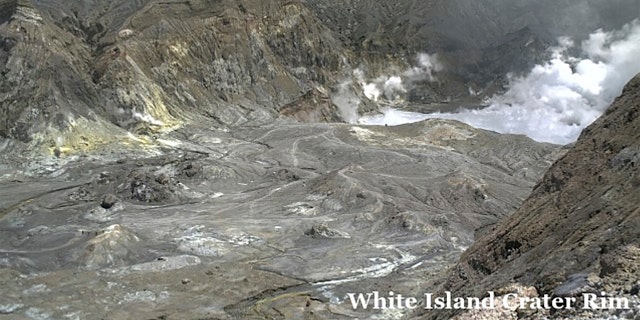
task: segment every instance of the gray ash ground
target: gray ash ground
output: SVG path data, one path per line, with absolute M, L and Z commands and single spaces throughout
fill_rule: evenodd
M 428 290 L 435 279 L 472 243 L 476 229 L 491 225 L 520 205 L 544 170 L 563 152 L 558 146 L 537 143 L 525 137 L 494 134 L 451 121 L 431 120 L 398 127 L 368 127 L 344 124 L 301 124 L 277 122 L 273 125 L 216 130 L 204 125 L 191 125 L 147 140 L 130 135 L 128 143 L 105 144 L 92 151 L 43 156 L 18 163 L 5 159 L 0 176 L 0 259 L 3 293 L 0 302 L 0 319 L 100 319 L 302 318 L 401 317 L 402 313 L 355 310 L 345 300 L 346 293 L 387 289 L 417 295 Z

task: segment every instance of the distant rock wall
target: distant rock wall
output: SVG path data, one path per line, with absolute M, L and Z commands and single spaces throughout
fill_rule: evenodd
M 7 4 L 7 23 L 0 26 L 2 85 L 0 136 L 27 142 L 40 139 L 37 143 L 52 144 L 50 134 L 40 137 L 39 132 L 71 132 L 79 118 L 94 120 L 102 119 L 126 129 L 147 132 L 169 130 L 201 116 L 214 119 L 220 126 L 241 124 L 252 121 L 264 122 L 279 116 L 280 108 L 300 100 L 301 105 L 312 92 L 327 92 L 341 72 L 349 69 L 347 51 L 304 6 L 297 2 L 277 1 L 256 2 L 218 1 L 214 4 L 205 1 L 177 2 L 149 1 L 144 6 L 121 8 L 114 4 L 113 10 L 101 17 L 81 16 L 82 9 L 74 3 L 65 8 L 54 7 L 52 2 L 45 2 L 39 6 Z M 328 106 L 318 120 L 339 119 L 333 106 Z M 123 14 L 115 18 L 114 12 Z

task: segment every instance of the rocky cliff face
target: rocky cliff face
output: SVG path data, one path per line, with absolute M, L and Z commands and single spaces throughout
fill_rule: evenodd
M 513 283 L 534 287 L 533 293 L 560 296 L 579 296 L 584 293 L 606 292 L 607 296 L 628 298 L 637 305 L 638 272 L 640 236 L 640 211 L 638 207 L 640 192 L 640 76 L 636 76 L 626 87 L 623 93 L 600 119 L 585 130 L 573 148 L 553 165 L 534 189 L 532 194 L 516 212 L 496 226 L 464 253 L 459 264 L 453 270 L 445 288 L 456 292 L 457 296 L 468 294 L 481 296 L 489 290 L 495 290 Z M 551 310 L 555 317 L 575 316 L 575 310 Z M 608 311 L 633 317 L 639 311 L 634 309 L 627 311 Z
M 65 5 L 53 1 L 34 4 L 24 1 L 3 1 L 3 22 L 0 28 L 2 43 L 2 121 L 0 135 L 28 142 L 34 139 L 50 140 L 53 135 L 73 131 L 75 135 L 87 134 L 97 122 L 132 130 L 161 130 L 174 128 L 187 121 L 201 116 L 215 119 L 220 126 L 235 125 L 252 121 L 263 122 L 277 117 L 281 107 L 293 103 L 314 103 L 312 97 L 322 99 L 342 70 L 348 70 L 348 52 L 314 16 L 301 3 L 281 1 L 260 2 L 202 1 L 177 2 L 147 1 L 142 3 L 112 2 L 108 5 L 80 3 Z M 316 113 L 301 120 L 340 120 L 333 105 L 317 107 L 313 104 Z M 55 141 L 38 141 L 52 146 Z

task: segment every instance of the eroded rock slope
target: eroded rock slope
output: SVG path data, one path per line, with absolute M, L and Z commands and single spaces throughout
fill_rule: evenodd
M 315 17 L 301 3 L 281 1 L 252 2 L 222 1 L 157 1 L 131 2 L 127 1 L 90 4 L 79 2 L 69 4 L 56 1 L 37 2 L 5 0 L 3 4 L 3 17 L 0 25 L 2 82 L 0 136 L 39 145 L 56 146 L 55 135 L 87 136 L 87 140 L 99 143 L 119 128 L 141 132 L 170 130 L 196 117 L 209 117 L 218 122 L 218 126 L 243 124 L 251 121 L 264 122 L 277 118 L 281 108 L 298 100 L 300 109 L 312 109 L 301 120 L 312 121 L 340 120 L 334 107 L 328 103 L 328 90 L 343 68 L 348 70 L 347 51 Z M 296 109 L 288 114 L 296 117 Z

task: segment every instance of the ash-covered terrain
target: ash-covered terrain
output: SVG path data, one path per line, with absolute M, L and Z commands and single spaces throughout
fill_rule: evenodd
M 637 286 L 637 274 L 624 270 L 637 268 L 637 133 L 637 80 L 630 84 L 608 114 L 588 129 L 574 146 L 541 142 L 571 142 L 622 90 L 622 85 L 640 69 L 635 57 L 640 4 L 637 0 L 564 2 L 416 1 L 302 1 L 260 0 L 118 1 L 0 0 L 0 319 L 388 319 L 450 317 L 448 313 L 426 313 L 413 310 L 353 308 L 347 293 L 393 291 L 416 296 L 444 289 L 477 296 L 513 281 L 545 293 L 586 275 L 631 296 Z M 495 109 L 495 100 L 515 108 L 532 105 L 503 100 L 525 84 L 546 85 L 535 76 L 548 70 L 553 81 L 553 109 L 559 128 L 532 125 L 514 133 L 546 132 L 543 139 L 479 129 L 455 120 L 431 119 L 416 122 L 412 112 L 399 124 L 386 117 L 396 110 L 453 113 Z M 592 82 L 574 57 L 586 52 L 582 65 L 600 65 L 604 75 Z M 502 123 L 520 119 L 510 127 L 519 127 L 537 112 L 509 114 Z M 540 241 L 562 241 L 579 230 L 561 250 Z M 558 83 L 557 64 L 575 80 Z M 574 38 L 576 45 L 556 41 L 561 34 Z M 514 312 L 508 316 L 532 317 L 532 313 Z M 607 84 L 601 99 L 594 88 Z M 583 207 L 600 207 L 596 217 Z M 532 89 L 536 101 L 549 101 Z M 384 117 L 373 126 L 367 117 Z M 576 100 L 587 109 L 570 108 Z M 571 317 L 561 312 L 541 316 Z
M 475 229 L 494 223 L 518 207 L 544 169 L 562 152 L 557 146 L 536 143 L 525 137 L 500 135 L 452 122 L 434 120 L 398 127 L 369 127 L 341 124 L 303 124 L 283 123 L 251 128 L 237 128 L 231 133 L 200 126 L 181 129 L 146 144 L 129 139 L 130 147 L 107 148 L 72 159 L 58 158 L 46 167 L 56 170 L 26 175 L 3 171 L 2 261 L 5 293 L 2 304 L 5 313 L 31 315 L 35 313 L 52 317 L 113 318 L 171 317 L 176 318 L 316 317 L 364 316 L 342 303 L 346 292 L 384 286 L 416 289 L 448 265 L 473 242 Z

